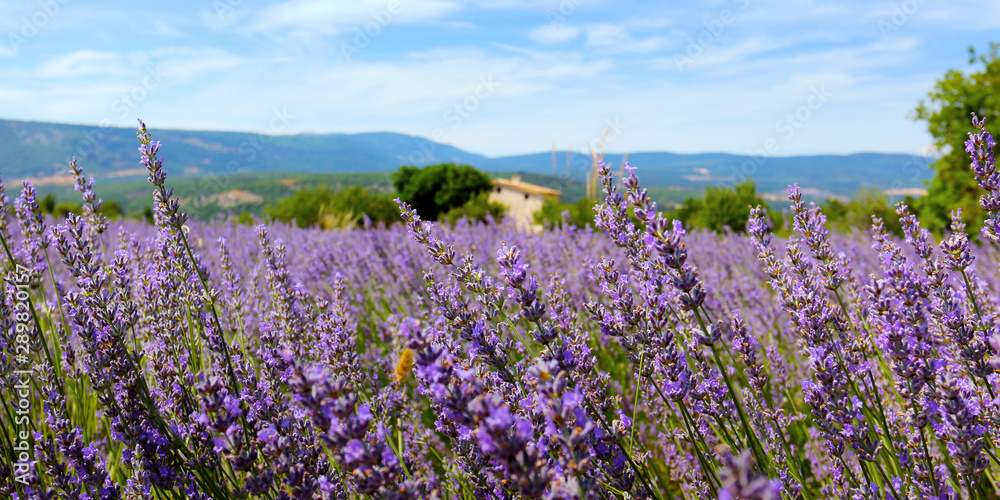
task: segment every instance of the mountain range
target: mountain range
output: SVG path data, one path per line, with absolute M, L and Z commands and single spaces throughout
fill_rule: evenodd
M 491 158 L 423 138 L 394 133 L 266 135 L 252 133 L 150 129 L 156 139 L 164 145 L 160 152 L 169 175 L 182 177 L 221 176 L 274 172 L 317 173 L 390 172 L 404 164 L 423 165 L 444 162 L 465 163 L 495 174 L 517 172 L 545 174 L 552 185 L 584 182 L 592 167 L 590 154 L 561 151 Z M 688 191 L 701 189 L 706 185 L 731 185 L 749 177 L 755 181 L 760 191 L 778 196 L 788 184 L 798 182 L 813 198 L 851 196 L 861 188 L 872 187 L 898 194 L 916 194 L 933 175 L 931 159 L 915 155 L 874 153 L 780 157 L 760 157 L 719 153 L 681 154 L 665 152 L 638 152 L 627 156 L 644 186 Z M 133 181 L 146 175 L 139 163 L 134 129 L 24 121 L 0 120 L 0 173 L 8 182 L 28 177 L 43 187 L 71 183 L 65 164 L 75 155 L 88 173 L 103 182 Z M 618 168 L 626 155 L 607 154 L 603 157 Z

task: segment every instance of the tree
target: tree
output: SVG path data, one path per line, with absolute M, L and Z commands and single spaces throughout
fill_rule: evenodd
M 969 156 L 965 151 L 964 142 L 972 128 L 971 121 L 972 113 L 988 118 L 987 128 L 995 137 L 1000 131 L 1000 59 L 998 55 L 999 43 L 991 43 L 989 52 L 977 55 L 974 48 L 970 47 L 969 64 L 981 63 L 984 67 L 979 71 L 966 74 L 957 70 L 948 70 L 928 95 L 928 101 L 921 101 L 916 109 L 915 119 L 925 121 L 937 147 L 945 152 L 944 156 L 934 163 L 935 175 L 928 189 L 928 194 L 921 198 L 916 208 L 924 224 L 931 230 L 940 231 L 949 224 L 951 210 L 960 207 L 972 233 L 981 226 L 982 212 L 978 204 L 980 192 L 971 170 Z
M 893 206 L 886 195 L 877 188 L 863 188 L 846 204 L 836 199 L 828 199 L 821 207 L 823 214 L 827 217 L 828 227 L 841 230 L 866 232 L 872 227 L 872 216 L 876 216 L 882 219 L 887 230 L 892 233 L 902 236 L 902 226 Z M 912 208 L 914 199 L 908 198 L 903 202 Z
M 397 206 L 392 200 L 393 196 L 387 193 L 377 193 L 361 186 L 353 186 L 334 193 L 325 187 L 298 191 L 290 197 L 281 200 L 266 209 L 266 214 L 277 220 L 288 223 L 293 222 L 300 228 L 319 226 L 325 228 L 347 227 L 362 224 L 364 214 L 374 221 L 389 224 L 399 219 Z
M 69 213 L 73 213 L 79 215 L 83 212 L 80 203 L 63 202 L 55 204 L 51 212 L 56 219 L 66 218 Z
M 124 210 L 120 203 L 116 200 L 102 200 L 101 208 L 97 211 L 112 220 L 116 220 L 124 215 Z
M 290 197 L 278 201 L 275 205 L 267 207 L 266 211 L 267 215 L 277 220 L 288 223 L 293 222 L 300 228 L 314 227 L 318 224 L 320 217 L 320 209 L 330 203 L 332 199 L 332 194 L 327 187 L 318 187 L 320 188 L 300 190 Z
M 473 222 L 482 222 L 486 220 L 487 216 L 491 216 L 493 219 L 498 220 L 505 214 L 507 207 L 501 203 L 488 201 L 489 192 L 481 192 L 461 206 L 453 208 L 441 215 L 440 220 L 447 222 L 453 226 L 461 219 L 465 218 Z
M 83 212 L 81 202 L 59 202 L 53 193 L 47 193 L 39 203 L 43 213 L 52 214 L 56 219 L 65 218 L 70 212 L 81 216 Z M 124 211 L 120 204 L 117 200 L 102 200 L 101 207 L 97 212 L 112 220 L 116 220 L 124 214 Z
M 476 195 L 492 188 L 489 176 L 468 165 L 458 165 L 451 163 L 445 163 L 420 168 L 412 166 L 403 166 L 392 175 L 392 182 L 401 200 L 410 204 L 424 220 L 438 220 L 440 215 L 465 204 Z
M 393 200 L 394 196 L 390 194 L 373 192 L 363 186 L 354 186 L 342 190 L 335 193 L 329 203 L 320 209 L 323 214 L 321 221 L 324 227 L 343 227 L 363 224 L 363 215 L 367 216 L 370 220 L 388 225 L 400 219 L 397 205 Z
M 41 200 L 39 204 L 41 209 L 43 213 L 48 214 L 54 213 L 55 208 L 57 204 L 57 197 L 52 193 L 47 193 Z
M 704 199 L 690 198 L 686 200 L 683 206 L 675 212 L 674 216 L 692 228 L 697 227 L 708 229 L 714 231 L 720 231 L 726 227 L 735 232 L 741 233 L 746 231 L 746 226 L 750 213 L 750 207 L 759 205 L 764 206 L 768 205 L 763 198 L 756 193 L 755 185 L 752 180 L 748 180 L 735 186 L 735 190 L 707 185 Z M 774 227 L 781 227 L 780 214 L 774 211 L 768 211 L 768 215 L 774 223 Z
M 548 225 L 552 227 L 562 227 L 564 220 L 563 214 L 567 213 L 569 224 L 581 228 L 588 226 L 594 227 L 595 215 L 593 209 L 596 203 L 595 199 L 583 198 L 572 204 L 553 199 L 547 198 L 540 209 L 533 214 L 534 223 L 541 225 Z

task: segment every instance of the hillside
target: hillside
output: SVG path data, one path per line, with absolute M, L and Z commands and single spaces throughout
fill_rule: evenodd
M 492 173 L 523 172 L 548 175 L 546 185 L 562 190 L 575 182 L 583 183 L 590 168 L 590 155 L 574 152 L 567 163 L 567 152 L 557 152 L 554 170 L 551 152 L 494 158 L 490 158 L 417 137 L 394 133 L 328 134 L 306 134 L 283 136 L 265 136 L 249 133 L 170 130 L 153 130 L 155 137 L 165 145 L 161 153 L 173 178 L 181 177 L 229 179 L 238 175 L 281 172 L 328 174 L 338 173 L 391 172 L 403 164 L 423 165 L 441 162 L 467 163 Z M 638 168 L 645 186 L 679 193 L 698 192 L 707 184 L 725 185 L 752 176 L 761 192 L 780 194 L 789 183 L 799 182 L 806 194 L 816 198 L 831 196 L 848 197 L 864 186 L 898 190 L 921 188 L 933 175 L 926 158 L 908 155 L 868 153 L 841 156 L 833 155 L 759 158 L 721 153 L 689 154 L 649 152 L 629 154 L 628 161 Z M 0 171 L 5 179 L 32 178 L 37 184 L 51 188 L 71 182 L 64 167 L 71 156 L 77 156 L 89 174 L 99 178 L 103 184 L 141 180 L 145 175 L 137 161 L 134 129 L 0 120 Z M 610 154 L 605 158 L 618 166 L 624 155 Z

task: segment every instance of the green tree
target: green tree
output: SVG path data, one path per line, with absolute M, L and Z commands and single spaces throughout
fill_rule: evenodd
M 140 213 L 136 214 L 138 219 L 144 221 L 148 224 L 153 224 L 155 220 L 155 216 L 153 208 L 150 206 L 145 206 Z
M 101 208 L 97 211 L 112 220 L 116 220 L 124 215 L 124 210 L 120 203 L 116 200 L 102 200 Z
M 554 199 L 547 198 L 540 209 L 533 214 L 534 222 L 540 225 L 548 225 L 552 227 L 562 227 L 564 220 L 563 216 L 564 212 L 568 213 L 569 224 L 582 228 L 588 226 L 593 227 L 595 215 L 593 210 L 596 200 L 585 198 L 579 200 L 574 204 L 567 203 Z
M 257 223 L 256 219 L 253 214 L 247 211 L 244 211 L 235 218 L 235 222 L 241 224 L 241 225 L 252 226 L 256 225 Z
M 872 224 L 872 216 L 876 216 L 882 219 L 888 231 L 898 235 L 902 235 L 902 226 L 895 211 L 894 204 L 890 204 L 888 197 L 880 190 L 876 188 L 863 188 L 847 203 L 831 198 L 821 205 L 822 212 L 827 217 L 828 227 L 839 230 L 864 232 L 870 229 Z M 912 207 L 912 197 L 903 202 Z
M 928 189 L 928 194 L 921 198 L 916 208 L 924 224 L 931 230 L 940 231 L 950 223 L 950 211 L 960 207 L 971 231 L 976 231 L 981 227 L 982 213 L 978 203 L 980 192 L 971 170 L 969 156 L 965 151 L 964 142 L 972 129 L 971 114 L 988 117 L 987 128 L 995 137 L 1000 131 L 1000 60 L 998 56 L 999 43 L 991 43 L 989 51 L 984 54 L 977 54 L 974 48 L 970 47 L 969 64 L 982 63 L 981 70 L 965 73 L 954 69 L 947 71 L 927 97 L 927 101 L 921 101 L 916 109 L 915 118 L 927 122 L 928 130 L 935 140 L 935 145 L 946 153 L 934 163 L 935 175 Z
M 69 213 L 73 213 L 79 215 L 83 212 L 80 203 L 63 202 L 55 204 L 51 212 L 54 218 L 58 219 L 65 218 Z
M 682 207 L 674 212 L 674 217 L 680 220 L 690 227 L 695 228 L 704 228 L 713 231 L 720 231 L 726 227 L 735 232 L 741 233 L 746 231 L 746 226 L 750 212 L 750 207 L 759 205 L 764 206 L 768 205 L 764 199 L 756 193 L 755 183 L 751 180 L 735 185 L 735 189 L 711 186 L 706 187 L 706 193 L 704 199 L 688 198 Z M 776 228 L 780 228 L 783 222 L 779 213 L 769 209 L 768 214 Z
M 329 203 L 322 208 L 323 216 L 321 221 L 325 227 L 341 227 L 349 225 L 361 225 L 363 221 L 363 215 L 367 215 L 373 222 L 380 222 L 389 225 L 400 219 L 397 205 L 393 200 L 393 194 L 374 192 L 362 186 L 354 186 L 342 190 L 335 193 Z M 342 221 L 337 224 L 331 224 L 333 220 Z
M 326 228 L 345 227 L 362 224 L 364 214 L 376 222 L 380 221 L 388 225 L 400 218 L 392 194 L 373 192 L 363 186 L 352 186 L 334 193 L 326 187 L 322 187 L 298 191 L 290 197 L 282 199 L 266 209 L 267 215 L 277 220 L 288 223 L 294 222 L 298 227 L 311 227 L 318 226 Z
M 334 197 L 328 188 L 324 187 L 318 188 L 300 190 L 290 197 L 282 199 L 272 206 L 267 207 L 266 214 L 277 220 L 288 223 L 294 222 L 300 228 L 314 227 L 320 222 L 320 208 L 329 205 Z
M 481 192 L 461 206 L 453 208 L 449 210 L 440 216 L 440 220 L 444 221 L 454 226 L 456 222 L 463 218 L 476 222 L 480 222 L 485 221 L 488 215 L 499 221 L 506 211 L 506 207 L 502 203 L 488 201 L 489 192 Z
M 41 209 L 44 214 L 50 214 L 54 213 L 55 208 L 57 204 L 57 197 L 52 193 L 48 193 L 40 200 L 39 204 Z
M 424 220 L 438 220 L 440 215 L 465 204 L 476 195 L 491 188 L 491 184 L 489 176 L 468 165 L 458 165 L 451 163 L 443 163 L 420 168 L 412 166 L 403 166 L 392 175 L 392 182 L 401 200 L 410 204 Z

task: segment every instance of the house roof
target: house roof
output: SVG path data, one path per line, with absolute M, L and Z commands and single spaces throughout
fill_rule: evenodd
M 521 181 L 517 175 L 512 179 L 493 179 L 492 181 L 493 185 L 502 187 L 526 193 L 557 197 L 561 195 L 561 191 L 551 189 L 546 187 L 528 183 Z

